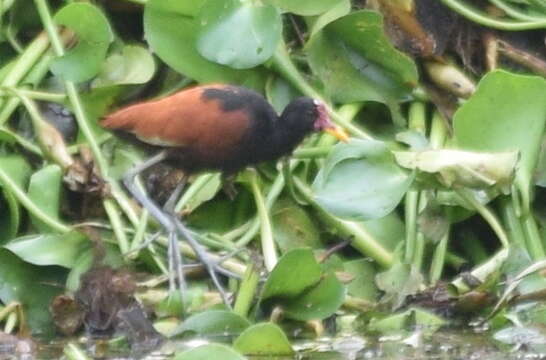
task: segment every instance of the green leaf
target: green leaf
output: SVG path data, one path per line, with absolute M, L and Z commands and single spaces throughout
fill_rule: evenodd
M 315 249 L 322 247 L 320 232 L 318 227 L 306 210 L 290 199 L 285 198 L 276 202 L 272 210 L 272 218 L 273 226 L 275 230 L 274 235 L 275 242 L 283 252 L 296 248 L 309 247 Z
M 21 209 L 20 205 L 15 197 L 5 185 L 0 183 L 2 190 L 4 201 L 0 202 L 0 209 L 2 209 L 2 216 L 0 216 L 0 243 L 6 242 L 16 236 L 20 225 L 21 217 Z M 16 155 L 0 156 L 0 170 L 10 177 L 13 182 L 21 188 L 25 188 L 29 177 L 31 173 L 31 169 L 24 157 Z
M 150 0 L 146 3 L 144 11 L 144 29 L 146 38 L 152 50 L 166 63 L 174 69 L 187 76 L 201 83 L 214 82 L 220 82 L 244 85 L 256 89 L 262 89 L 264 81 L 261 71 L 255 69 L 249 70 L 237 70 L 211 62 L 201 56 L 195 47 L 197 34 L 199 26 L 195 17 L 201 7 L 202 1 L 191 2 L 181 1 Z
M 61 282 L 63 274 L 59 273 L 59 268 L 47 268 L 30 265 L 24 262 L 8 250 L 4 249 L 0 249 L 0 299 L 3 304 L 8 304 L 13 301 L 18 301 L 24 306 L 29 325 L 33 332 L 44 335 L 51 335 L 55 332 L 49 310 L 49 306 L 52 298 L 63 291 Z
M 300 296 L 294 299 L 283 302 L 283 307 L 286 317 L 296 320 L 303 321 L 307 321 L 317 319 L 323 319 L 330 316 L 336 312 L 343 303 L 345 297 L 346 289 L 332 272 L 323 278 L 317 285 L 310 289 Z
M 264 286 L 261 298 L 263 300 L 273 297 L 279 296 L 284 297 L 293 297 L 298 295 L 306 289 L 315 284 L 319 281 L 322 273 L 320 267 L 315 258 L 311 249 L 306 248 L 292 250 L 280 258 L 277 264 L 271 272 Z
M 284 10 L 298 15 L 308 16 L 320 14 L 339 4 L 343 0 L 300 0 L 296 1 L 292 0 L 267 0 L 265 1 L 279 7 Z
M 41 210 L 52 218 L 58 220 L 59 216 L 61 193 L 62 171 L 58 165 L 49 165 L 39 170 L 31 176 L 28 191 L 28 196 Z M 48 233 L 53 230 L 45 224 L 31 215 L 31 220 L 34 227 L 40 232 Z M 47 192 L 43 190 L 47 188 Z
M 235 340 L 233 345 L 235 349 L 245 355 L 264 356 L 286 356 L 294 354 L 294 351 L 287 337 L 280 327 L 273 323 L 263 323 L 259 324 L 255 324 L 247 329 Z
M 455 142 L 458 148 L 473 151 L 484 151 L 495 152 L 519 150 L 521 156 L 516 174 L 516 182 L 522 199 L 522 203 L 525 210 L 529 208 L 532 179 L 540 150 L 546 119 L 546 81 L 541 77 L 518 75 L 499 70 L 489 73 L 482 78 L 473 96 L 455 113 L 453 121 L 454 127 Z
M 350 0 L 341 0 L 327 11 L 317 17 L 313 24 L 311 28 L 310 37 L 312 37 L 330 23 L 350 13 L 351 8 L 351 4 Z
M 82 234 L 76 231 L 65 234 L 44 234 L 30 235 L 15 239 L 4 246 L 25 261 L 37 265 L 57 265 L 70 268 L 74 265 L 78 255 L 81 253 L 83 247 L 89 244 L 86 237 Z
M 208 60 L 237 69 L 244 69 L 251 68 L 263 63 L 272 56 L 279 43 L 281 37 L 282 23 L 280 13 L 276 7 L 256 2 L 242 2 L 238 0 L 227 0 L 221 1 L 209 0 L 203 5 L 198 21 L 200 25 L 197 40 L 197 48 L 200 54 Z
M 373 302 L 377 300 L 379 292 L 375 283 L 376 270 L 373 264 L 367 259 L 360 259 L 356 260 L 348 261 L 343 264 L 344 268 L 344 271 L 354 276 L 354 278 L 347 286 L 348 293 L 352 296 L 361 298 Z
M 418 75 L 416 67 L 411 59 L 394 48 L 383 32 L 383 22 L 381 16 L 374 12 L 364 10 L 355 12 L 340 18 L 326 26 L 323 31 L 316 34 L 308 43 L 309 63 L 313 71 L 323 82 L 327 93 L 334 101 L 342 103 L 364 101 L 376 101 L 388 105 L 396 123 L 402 124 L 403 120 L 398 107 L 398 102 L 409 97 L 411 87 L 418 83 Z
M 121 53 L 115 53 L 108 56 L 102 65 L 101 71 L 97 77 L 93 82 L 92 87 L 101 87 L 114 85 L 131 84 L 140 84 L 148 82 L 153 76 L 155 71 L 155 62 L 150 52 L 146 49 L 140 46 L 132 45 L 127 45 L 122 48 Z
M 243 317 L 231 311 L 221 310 L 209 310 L 193 315 L 185 320 L 178 328 L 173 331 L 173 336 L 182 334 L 188 332 L 192 332 L 202 336 L 227 335 L 237 335 L 250 326 L 250 322 Z
M 453 187 L 462 186 L 476 188 L 489 188 L 495 185 L 501 187 L 508 188 L 511 184 L 514 172 L 518 159 L 518 151 L 491 153 L 482 153 L 445 149 L 439 150 L 427 150 L 418 152 L 408 151 L 397 151 L 393 152 L 397 162 L 402 166 L 409 169 L 414 169 L 429 173 L 437 174 L 442 184 L 448 187 Z
M 392 299 L 392 308 L 398 308 L 403 303 L 407 296 L 416 294 L 419 290 L 423 283 L 423 275 L 416 269 L 408 264 L 404 264 L 398 261 L 388 270 L 376 276 L 376 282 L 379 289 L 385 292 L 388 298 Z
M 246 358 L 231 348 L 225 345 L 219 344 L 207 344 L 183 352 L 178 354 L 174 358 L 174 360 L 210 360 L 214 359 L 231 360 L 245 360 Z
M 65 80 L 77 82 L 81 82 L 89 80 L 99 73 L 103 61 L 106 55 L 109 45 L 113 40 L 113 34 L 107 19 L 99 8 L 88 3 L 79 2 L 69 4 L 58 11 L 54 18 L 56 24 L 66 26 L 76 33 L 78 37 L 78 41 L 77 45 L 63 56 L 54 60 L 51 65 L 51 71 L 56 75 L 61 77 Z
M 314 181 L 313 188 L 317 202 L 328 211 L 337 216 L 354 220 L 366 220 L 383 217 L 393 211 L 401 200 L 411 184 L 413 176 L 409 175 L 397 165 L 391 153 L 383 142 L 372 140 L 354 140 L 347 144 L 340 144 L 335 146 Z

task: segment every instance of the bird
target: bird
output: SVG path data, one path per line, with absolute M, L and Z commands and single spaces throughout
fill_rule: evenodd
M 216 271 L 222 272 L 221 268 L 211 261 L 201 244 L 194 239 L 189 231 L 174 212 L 174 205 L 186 183 L 182 180 L 162 209 L 135 185 L 135 178 L 139 173 L 160 162 L 166 162 L 175 168 L 181 169 L 186 175 L 207 171 L 219 171 L 227 176 L 235 174 L 246 167 L 288 156 L 311 132 L 324 131 L 345 142 L 349 139 L 347 133 L 331 121 L 326 105 L 321 101 L 308 97 L 298 97 L 291 101 L 279 115 L 268 101 L 258 92 L 241 86 L 214 83 L 189 87 L 157 100 L 139 102 L 120 109 L 102 118 L 100 125 L 106 129 L 132 136 L 156 153 L 149 159 L 131 169 L 123 178 L 124 184 L 133 197 L 156 218 L 165 229 L 169 238 L 169 256 L 170 272 L 176 273 L 181 291 L 185 286 L 182 268 L 182 261 L 178 247 L 178 235 L 182 235 L 193 249 L 210 274 L 213 281 L 227 305 L 227 297 L 216 275 Z M 174 275 L 170 280 L 171 287 L 175 286 Z

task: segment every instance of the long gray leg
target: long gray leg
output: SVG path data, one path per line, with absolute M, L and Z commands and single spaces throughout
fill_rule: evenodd
M 168 234 L 169 278 L 169 284 L 171 291 L 176 288 L 175 274 L 177 275 L 182 298 L 183 299 L 186 284 L 181 266 L 181 261 L 177 261 L 176 253 L 178 253 L 178 259 L 180 259 L 180 254 L 178 250 L 177 229 L 171 217 L 167 215 L 146 195 L 135 185 L 135 177 L 143 171 L 156 164 L 166 159 L 168 154 L 167 151 L 162 151 L 130 170 L 124 177 L 123 181 L 125 186 L 135 199 L 158 221 Z

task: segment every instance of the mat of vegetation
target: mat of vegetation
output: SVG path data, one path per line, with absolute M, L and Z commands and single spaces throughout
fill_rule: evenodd
M 400 337 L 406 346 L 418 346 L 442 327 L 473 326 L 487 333 L 501 349 L 524 346 L 540 351 L 546 342 L 546 240 L 546 152 L 543 146 L 546 114 L 546 0 L 202 0 L 118 0 L 114 1 L 0 0 L 0 287 L 2 342 L 17 352 L 35 352 L 32 339 L 63 335 L 118 336 L 109 345 L 140 355 L 157 348 L 168 339 L 207 338 L 207 344 L 172 350 L 175 359 L 242 359 L 250 355 L 292 356 L 295 339 L 311 339 L 326 334 L 368 334 Z M 130 197 L 120 181 L 125 172 L 151 155 L 141 147 L 98 126 L 100 118 L 124 105 L 163 96 L 202 83 L 240 84 L 262 93 L 279 113 L 296 96 L 306 95 L 327 103 L 332 120 L 352 134 L 349 143 L 338 143 L 328 135 L 312 135 L 288 158 L 241 171 L 234 181 L 236 195 L 231 200 L 220 173 L 194 173 L 175 209 L 206 249 L 233 277 L 224 279 L 232 304 L 225 304 L 186 242 L 180 241 L 189 286 L 183 295 L 168 286 L 167 237 L 155 220 Z M 140 185 L 157 201 L 163 203 L 181 177 L 179 170 L 162 165 L 143 175 Z M 82 356 L 75 341 L 64 349 L 69 358 Z

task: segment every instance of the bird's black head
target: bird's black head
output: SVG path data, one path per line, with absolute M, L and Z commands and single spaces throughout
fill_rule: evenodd
M 304 136 L 313 131 L 325 131 L 332 134 L 342 141 L 346 141 L 348 138 L 344 131 L 333 124 L 329 117 L 327 108 L 322 102 L 308 97 L 301 97 L 292 101 L 284 110 L 280 118 L 284 129 L 296 136 Z

